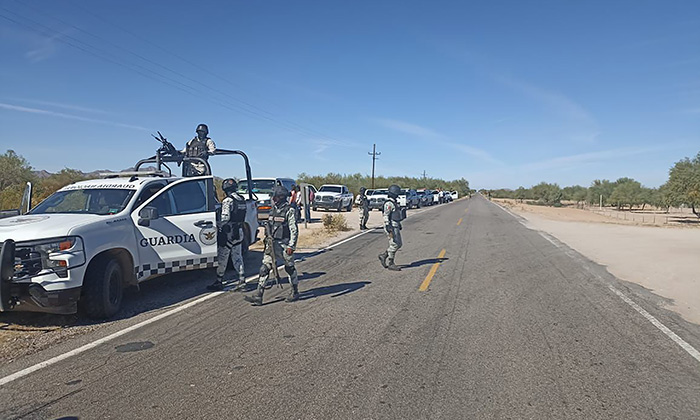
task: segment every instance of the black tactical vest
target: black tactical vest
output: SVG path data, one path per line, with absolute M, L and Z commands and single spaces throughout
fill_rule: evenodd
M 247 206 L 245 200 L 238 194 L 235 193 L 228 196 L 233 199 L 233 204 L 231 209 L 230 218 L 231 223 L 241 223 L 245 221 Z
M 391 221 L 400 222 L 406 218 L 406 214 L 405 209 L 401 208 L 398 204 L 396 200 L 392 198 L 388 198 L 387 201 L 391 201 L 394 205 L 394 209 L 390 215 L 390 219 Z
M 200 157 L 206 159 L 208 154 L 207 142 L 208 138 L 202 139 L 204 140 L 200 140 L 196 137 L 186 146 L 186 155 L 189 157 Z
M 273 205 L 268 219 L 268 223 L 272 237 L 276 240 L 289 240 L 291 236 L 286 215 L 290 207 L 289 203 L 285 203 L 278 207 L 277 205 Z

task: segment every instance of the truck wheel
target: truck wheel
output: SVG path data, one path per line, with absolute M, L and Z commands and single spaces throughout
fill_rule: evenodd
M 348 212 L 351 212 L 352 210 L 352 201 L 351 201 L 346 208 L 347 213 Z
M 337 210 L 339 212 L 343 211 L 342 210 L 342 201 L 338 203 L 336 211 Z
M 104 255 L 97 260 L 92 262 L 85 275 L 80 302 L 84 311 L 90 318 L 101 319 L 109 318 L 114 315 L 119 311 L 123 296 L 124 274 L 123 270 L 118 260 Z
M 318 211 L 318 208 L 316 207 L 312 207 L 312 209 L 314 212 Z

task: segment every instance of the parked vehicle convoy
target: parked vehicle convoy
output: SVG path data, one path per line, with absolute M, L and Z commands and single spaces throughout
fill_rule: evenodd
M 61 188 L 25 214 L 0 220 L 0 311 L 31 311 L 64 314 L 75 313 L 80 306 L 89 317 L 107 318 L 119 312 L 124 288 L 161 275 L 178 271 L 208 268 L 217 266 L 217 211 L 220 207 L 212 175 L 191 177 L 173 176 L 166 163 L 176 163 L 185 169 L 187 163 L 205 164 L 207 174 L 212 174 L 207 160 L 169 153 L 161 148 L 156 156 L 137 162 L 134 172 L 110 174 L 105 178 L 78 182 Z M 251 188 L 246 195 L 247 211 L 244 226 L 244 250 L 257 239 L 257 200 Z M 218 149 L 214 155 L 240 155 L 244 160 L 248 185 L 252 185 L 248 158 L 243 152 Z M 156 171 L 140 171 L 141 166 L 156 165 Z
M 402 189 L 401 193 L 398 197 L 398 204 L 402 207 L 404 207 L 408 209 L 421 207 L 420 199 L 415 189 Z
M 375 189 L 369 199 L 369 206 L 370 210 L 376 209 L 377 210 L 382 211 L 384 202 L 388 199 L 388 189 Z
M 250 185 L 253 193 L 258 197 L 258 220 L 261 224 L 268 219 L 271 208 L 271 197 L 274 187 L 278 185 L 282 185 L 290 192 L 296 185 L 295 180 L 291 178 L 253 178 Z M 239 184 L 239 193 L 244 194 L 248 191 L 249 187 L 248 183 L 242 180 Z
M 315 195 L 312 208 L 315 212 L 319 208 L 327 210 L 333 209 L 339 211 L 345 210 L 349 212 L 352 210 L 353 200 L 353 195 L 345 185 L 331 185 L 327 184 L 322 186 Z

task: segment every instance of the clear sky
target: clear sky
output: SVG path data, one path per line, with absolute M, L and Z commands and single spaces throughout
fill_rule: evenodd
M 121 170 L 152 154 L 158 145 L 149 134 L 159 130 L 179 148 L 193 135 L 197 123 L 207 123 L 217 147 L 243 150 L 251 157 L 253 176 L 296 176 L 300 173 L 370 173 L 372 143 L 381 153 L 375 170 L 382 175 L 467 178 L 473 188 L 527 187 L 542 181 L 588 186 L 593 179 L 631 177 L 652 188 L 665 182 L 672 163 L 700 152 L 700 1 L 519 1 L 297 0 L 235 1 L 173 1 L 1 0 L 0 5 L 0 150 L 14 149 L 38 169 Z M 243 168 L 236 159 L 211 159 L 217 176 L 241 176 Z

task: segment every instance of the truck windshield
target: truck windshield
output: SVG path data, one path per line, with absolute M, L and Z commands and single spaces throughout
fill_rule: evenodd
M 320 192 L 325 192 L 340 193 L 342 192 L 342 188 L 338 186 L 322 186 L 319 191 Z
M 252 188 L 253 192 L 267 193 L 271 194 L 273 192 L 275 185 L 275 180 L 257 180 L 253 179 L 252 182 Z M 248 181 L 242 180 L 239 184 L 238 193 L 244 193 L 248 191 Z
M 30 214 L 71 213 L 75 213 L 105 215 L 115 214 L 121 212 L 129 202 L 135 191 L 130 189 L 75 189 L 77 190 L 58 191 L 53 194 L 43 201 L 28 213 Z

